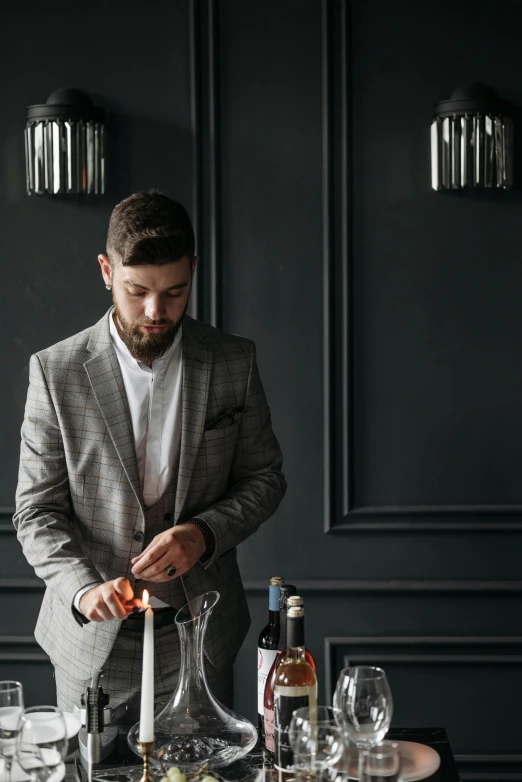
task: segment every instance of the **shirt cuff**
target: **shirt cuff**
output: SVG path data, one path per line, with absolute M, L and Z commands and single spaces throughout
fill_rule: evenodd
M 187 521 L 188 524 L 193 524 L 198 527 L 203 534 L 206 548 L 204 553 L 200 559 L 200 563 L 204 564 L 211 559 L 215 551 L 216 545 L 216 540 L 214 532 L 210 526 L 205 522 L 198 518 L 194 518 Z
M 74 597 L 73 601 L 73 605 L 76 610 L 81 614 L 80 605 L 80 601 L 83 595 L 99 584 L 101 582 L 94 582 L 77 591 Z

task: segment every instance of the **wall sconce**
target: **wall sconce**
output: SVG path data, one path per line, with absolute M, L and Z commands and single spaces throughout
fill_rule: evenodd
M 90 194 L 99 195 L 105 192 L 106 165 L 105 114 L 102 108 L 94 106 L 87 95 L 77 89 L 59 89 L 52 93 L 44 104 L 28 106 L 25 134 L 27 194 Z
M 511 114 L 512 104 L 501 100 L 488 86 L 481 84 L 474 84 L 456 88 L 450 99 L 435 104 L 431 130 L 431 170 L 432 186 L 433 190 L 462 189 L 468 187 L 500 188 L 509 189 L 513 184 L 513 122 Z

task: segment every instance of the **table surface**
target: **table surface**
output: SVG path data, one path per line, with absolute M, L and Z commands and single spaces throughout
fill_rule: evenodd
M 441 728 L 420 728 L 418 729 L 395 729 L 390 731 L 386 738 L 397 740 L 409 741 L 422 743 L 434 748 L 441 757 L 441 763 L 437 772 L 428 778 L 428 782 L 460 782 L 459 774 L 445 730 Z M 259 745 L 243 759 L 223 769 L 213 771 L 212 775 L 221 782 L 256 782 L 259 778 L 260 769 L 265 769 L 265 777 L 268 782 L 273 782 L 277 781 L 277 776 L 267 759 L 262 749 Z M 117 766 L 113 763 L 110 767 L 94 771 L 93 778 L 109 782 L 137 782 L 141 775 L 141 766 L 134 765 L 135 756 L 127 759 L 123 759 L 121 764 Z M 67 764 L 66 782 L 74 782 L 75 778 L 74 762 L 70 760 Z M 82 769 L 82 782 L 87 782 L 87 773 Z M 123 739 L 122 746 L 126 747 L 126 743 Z

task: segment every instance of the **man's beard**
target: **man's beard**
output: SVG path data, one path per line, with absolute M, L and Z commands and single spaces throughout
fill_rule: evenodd
M 133 357 L 139 361 L 148 365 L 163 355 L 171 346 L 178 332 L 188 305 L 188 300 L 180 319 L 175 323 L 163 318 L 157 321 L 143 320 L 130 323 L 125 320 L 116 302 L 113 297 L 116 319 L 116 324 L 121 338 Z M 163 326 L 168 327 L 162 333 L 150 334 L 145 333 L 140 330 L 141 326 Z

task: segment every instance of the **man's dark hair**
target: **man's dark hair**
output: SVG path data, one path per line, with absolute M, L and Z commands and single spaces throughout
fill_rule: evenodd
M 117 204 L 113 211 L 110 219 L 107 240 L 107 254 L 113 267 L 119 260 L 124 265 L 138 265 L 147 264 L 160 265 L 177 261 L 186 256 L 192 262 L 195 254 L 195 241 L 193 228 L 189 217 L 183 205 L 158 191 L 152 190 L 134 194 Z

